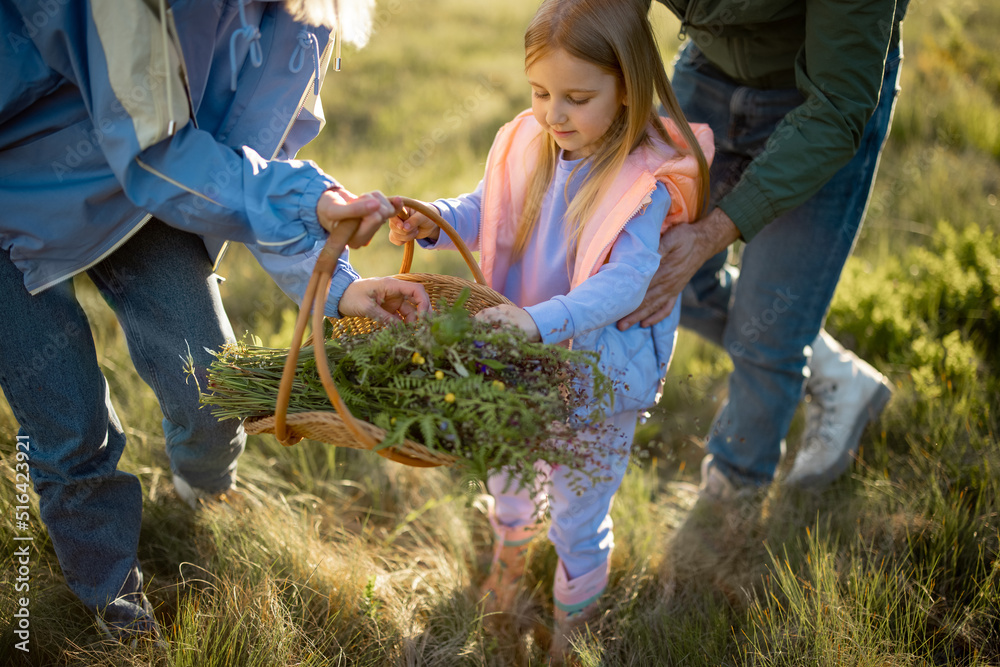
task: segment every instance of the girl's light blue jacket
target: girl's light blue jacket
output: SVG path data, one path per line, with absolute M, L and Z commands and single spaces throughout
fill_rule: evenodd
M 676 340 L 680 314 L 679 299 L 670 315 L 651 327 L 644 328 L 637 324 L 624 331 L 617 330 L 617 321 L 637 309 L 660 262 L 658 247 L 661 224 L 670 206 L 670 197 L 662 183 L 649 194 L 649 203 L 621 228 L 607 261 L 599 272 L 571 290 L 567 270 L 565 217 L 568 199 L 575 193 L 588 165 L 570 182 L 570 171 L 575 164 L 560 161 L 543 205 L 536 233 L 523 258 L 509 267 L 502 285 L 494 287 L 532 315 L 544 343 L 557 344 L 572 341 L 573 349 L 598 351 L 600 370 L 613 382 L 614 405 L 604 407 L 607 415 L 649 409 L 657 403 Z M 437 200 L 434 204 L 472 250 L 480 250 L 484 182 L 480 183 L 474 192 L 456 198 Z M 436 242 L 420 240 L 422 247 L 436 249 L 455 248 L 449 238 L 442 234 Z
M 0 245 L 24 274 L 26 288 L 34 294 L 95 264 L 115 250 L 153 216 L 177 228 L 201 235 L 211 256 L 218 261 L 228 240 L 246 243 L 289 295 L 299 300 L 324 234 L 316 218 L 317 199 L 336 182 L 311 162 L 290 159 L 323 127 L 319 90 L 332 49 L 329 31 L 296 23 L 278 2 L 227 0 L 3 0 L 0 9 L 0 171 Z M 356 276 L 343 257 L 331 292 L 336 296 Z

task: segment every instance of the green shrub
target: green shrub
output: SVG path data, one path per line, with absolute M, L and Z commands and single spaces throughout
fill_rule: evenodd
M 873 268 L 854 258 L 848 262 L 829 314 L 829 325 L 865 357 L 882 362 L 890 368 L 906 368 L 917 392 L 930 401 L 949 395 L 974 398 L 973 402 L 984 406 L 995 400 L 998 372 L 997 343 L 1000 339 L 1000 239 L 993 233 L 971 224 L 960 232 L 947 222 L 940 222 L 928 247 L 910 246 L 902 257 L 890 257 Z

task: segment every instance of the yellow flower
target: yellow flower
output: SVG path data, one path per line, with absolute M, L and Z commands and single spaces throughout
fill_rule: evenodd
M 494 380 L 492 384 L 496 389 L 500 391 L 504 391 L 505 389 L 505 385 L 502 381 L 496 380 Z
M 439 370 L 435 372 L 435 377 L 437 380 L 441 380 L 445 377 L 443 371 Z
M 393 425 L 395 425 L 397 421 L 397 419 L 396 417 L 392 417 L 390 420 L 390 424 Z
M 449 403 L 453 403 L 456 399 L 455 394 L 450 392 L 446 394 L 444 398 L 445 402 Z
M 419 365 L 423 365 L 425 362 L 425 358 L 418 352 L 414 352 L 411 358 L 412 363 Z

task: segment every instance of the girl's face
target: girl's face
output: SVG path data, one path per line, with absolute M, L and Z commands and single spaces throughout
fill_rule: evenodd
M 565 158 L 570 160 L 586 157 L 594 153 L 625 101 L 616 77 L 591 63 L 580 59 L 560 48 L 547 52 L 535 60 L 525 71 L 533 91 L 532 109 L 535 119 L 554 139 L 558 146 L 563 149 Z

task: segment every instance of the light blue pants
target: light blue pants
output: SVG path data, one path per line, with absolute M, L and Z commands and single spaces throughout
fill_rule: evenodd
M 580 438 L 585 441 L 606 438 L 601 450 L 613 453 L 601 460 L 603 480 L 582 490 L 580 495 L 571 470 L 564 466 L 552 467 L 540 461 L 535 467 L 546 474 L 539 477 L 539 487 L 516 489 L 516 482 L 504 493 L 510 479 L 504 474 L 493 475 L 488 481 L 487 488 L 495 498 L 496 521 L 507 527 L 519 527 L 531 524 L 539 520 L 547 505 L 552 518 L 548 534 L 570 578 L 579 577 L 605 565 L 613 548 L 613 523 L 610 513 L 612 502 L 626 471 L 637 418 L 637 411 L 628 411 L 606 418 L 599 436 L 593 432 L 580 433 Z
M 41 504 L 39 508 L 68 585 L 86 606 L 112 623 L 126 624 L 145 616 L 140 606 L 142 575 L 137 556 L 143 496 L 138 478 L 116 469 L 127 440 L 110 400 L 107 383 L 99 366 L 89 323 L 76 298 L 72 280 L 67 280 L 33 297 L 24 289 L 22 276 L 6 251 L 0 251 L 0 287 L 5 311 L 0 320 L 0 384 L 20 426 L 20 434 L 29 437 L 30 473 Z M 204 371 L 212 359 L 205 348 L 216 349 L 234 337 L 219 296 L 218 280 L 201 239 L 153 220 L 117 251 L 87 272 L 120 321 L 136 371 L 155 393 L 163 413 L 163 427 L 172 470 L 194 486 L 213 492 L 230 487 L 246 437 L 239 421 L 218 422 L 207 409 L 199 409 L 197 386 L 185 377 L 182 356 L 193 355 L 202 389 L 206 387 Z
M 897 92 L 901 53 L 889 53 L 879 103 L 867 125 L 857 155 L 808 201 L 774 220 L 744 247 L 739 270 L 727 262 L 727 251 L 712 257 L 694 276 L 682 293 L 681 324 L 725 348 L 735 367 L 729 378 L 728 401 L 716 416 L 708 437 L 707 448 L 722 472 L 736 481 L 760 485 L 770 481 L 781 458 L 785 437 L 801 397 L 806 377 L 806 350 L 821 329 L 843 267 L 859 233 L 881 153 L 890 125 Z M 783 117 L 804 100 L 798 90 L 758 90 L 738 85 L 713 67 L 693 43 L 687 45 L 676 62 L 672 86 L 689 122 L 709 123 L 715 135 L 716 151 L 711 170 L 713 203 L 726 194 L 737 182 L 753 158 L 764 151 L 769 137 Z

